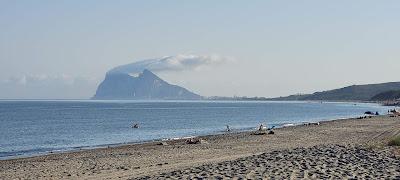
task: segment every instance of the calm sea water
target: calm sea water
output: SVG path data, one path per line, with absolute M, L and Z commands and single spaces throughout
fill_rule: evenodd
M 278 126 L 288 123 L 296 124 L 306 122 L 319 121 L 360 116 L 366 111 L 377 111 L 384 114 L 388 108 L 375 104 L 355 103 L 328 103 L 306 102 L 246 102 L 172 101 L 150 102 L 128 101 L 0 101 L 0 158 L 5 159 L 20 156 L 27 156 L 58 151 L 72 150 L 82 148 L 90 148 L 109 145 L 127 143 L 148 141 L 159 139 L 215 134 L 224 132 L 226 125 L 237 131 L 253 129 L 261 123 Z M 131 128 L 133 123 L 139 123 L 140 129 Z

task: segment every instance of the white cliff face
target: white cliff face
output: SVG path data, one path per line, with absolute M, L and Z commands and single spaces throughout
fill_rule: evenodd
M 107 73 L 105 80 L 100 84 L 95 95 L 92 99 L 132 99 L 143 100 L 156 99 L 161 100 L 165 99 L 184 100 L 190 100 L 201 99 L 201 96 L 191 92 L 184 88 L 174 85 L 169 84 L 148 70 L 145 70 L 136 77 L 132 76 L 128 74 L 120 73 Z

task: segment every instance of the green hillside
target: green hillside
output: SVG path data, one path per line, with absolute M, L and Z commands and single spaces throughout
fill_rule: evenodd
M 387 83 L 374 84 L 360 85 L 354 85 L 338 89 L 331 90 L 319 92 L 316 92 L 312 94 L 300 95 L 293 95 L 285 97 L 273 98 L 270 100 L 311 100 L 334 101 L 367 101 L 371 100 L 374 96 L 384 92 L 400 90 L 400 82 L 391 82 Z
M 387 91 L 380 93 L 376 95 L 371 98 L 372 101 L 388 101 L 400 99 L 400 90 L 395 91 L 393 90 L 391 91 Z

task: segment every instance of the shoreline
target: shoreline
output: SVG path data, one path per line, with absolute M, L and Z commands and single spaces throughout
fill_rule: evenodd
M 232 129 L 234 130 L 230 132 L 222 131 L 217 131 L 213 133 L 191 136 L 176 137 L 168 138 L 164 138 L 149 140 L 140 141 L 134 142 L 136 141 L 129 142 L 109 144 L 103 144 L 91 146 L 87 146 L 71 147 L 64 149 L 57 149 L 49 151 L 44 152 L 30 153 L 23 155 L 8 156 L 0 157 L 0 161 L 22 159 L 27 158 L 31 158 L 43 156 L 61 154 L 68 153 L 72 153 L 86 151 L 99 149 L 110 148 L 115 148 L 124 146 L 141 145 L 151 144 L 164 142 L 175 141 L 179 141 L 186 140 L 192 138 L 206 138 L 212 136 L 217 136 L 230 134 L 237 133 L 245 133 L 254 132 L 258 127 L 254 127 L 252 128 Z M 305 122 L 283 122 L 278 125 L 272 124 L 276 127 L 273 129 L 278 129 L 290 127 L 301 126 L 312 123 L 319 123 L 357 118 L 358 117 L 348 117 L 332 119 L 311 121 Z
M 3 160 L 0 161 L 0 179 L 13 179 L 17 178 L 30 179 L 115 179 L 119 177 L 125 179 L 148 176 L 153 176 L 172 171 L 233 160 L 266 153 L 296 148 L 309 148 L 314 146 L 334 144 L 343 145 L 365 145 L 373 147 L 381 147 L 389 137 L 400 134 L 400 117 L 391 118 L 383 115 L 360 120 L 353 118 L 341 120 L 333 120 L 321 122 L 320 125 L 303 125 L 293 126 L 275 129 L 275 135 L 254 135 L 250 132 L 238 132 L 216 135 L 199 136 L 205 143 L 195 144 L 187 144 L 184 139 L 165 141 L 166 145 L 160 145 L 160 141 L 140 144 L 131 144 L 114 147 L 93 149 L 23 158 Z

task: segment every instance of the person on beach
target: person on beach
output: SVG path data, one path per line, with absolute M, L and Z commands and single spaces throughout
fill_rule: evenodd
M 264 125 L 262 124 L 261 123 L 258 130 L 260 131 L 264 130 Z
M 137 124 L 135 124 L 131 127 L 136 129 L 139 128 L 139 125 Z
M 226 129 L 227 127 L 226 131 L 229 132 L 232 130 L 230 129 L 229 125 L 226 125 Z

